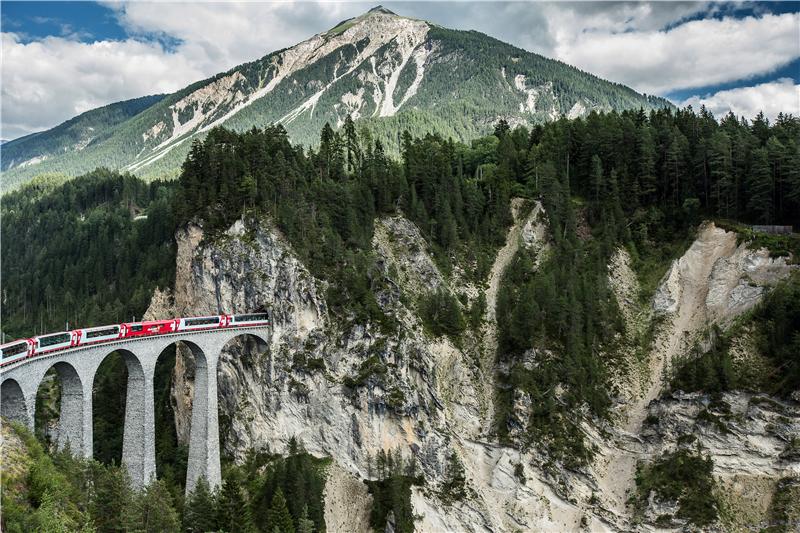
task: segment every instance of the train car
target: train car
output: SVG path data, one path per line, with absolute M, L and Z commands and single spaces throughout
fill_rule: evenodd
M 86 328 L 79 330 L 79 335 L 78 344 L 83 345 L 92 344 L 100 342 L 104 342 L 118 339 L 122 337 L 120 325 L 109 325 L 90 328 Z
M 34 355 L 38 355 L 55 351 L 71 347 L 77 345 L 79 340 L 79 330 L 69 331 L 39 336 L 33 338 L 33 347 Z
M 269 316 L 267 313 L 251 313 L 247 314 L 229 315 L 229 327 L 249 326 L 260 325 L 270 325 Z
M 179 331 L 188 331 L 210 329 L 223 328 L 227 326 L 229 317 L 228 315 L 216 315 L 214 316 L 183 318 L 179 319 L 178 328 Z
M 4 366 L 33 355 L 33 339 L 21 339 L 0 346 L 0 366 Z
M 30 339 L 23 339 L 0 345 L 0 367 L 26 358 L 74 347 L 123 339 L 174 333 L 180 331 L 192 331 L 234 327 L 270 325 L 269 314 L 264 312 L 233 315 L 220 315 L 199 317 L 179 318 L 167 320 L 145 321 L 87 328 L 38 336 Z
M 121 331 L 120 338 L 134 338 L 144 336 L 148 336 L 173 333 L 177 330 L 178 319 L 147 321 L 132 323 L 126 323 L 120 324 Z

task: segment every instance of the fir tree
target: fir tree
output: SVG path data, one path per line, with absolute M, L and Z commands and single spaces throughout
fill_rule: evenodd
M 279 487 L 273 496 L 268 516 L 267 522 L 269 531 L 278 531 L 281 533 L 295 533 L 294 523 L 288 509 L 286 501 L 282 491 Z
M 297 533 L 314 533 L 315 529 L 314 521 L 308 518 L 308 506 L 304 504 L 302 512 L 298 520 Z
M 201 533 L 217 530 L 217 506 L 214 494 L 212 494 L 204 477 L 198 480 L 197 484 L 192 492 L 188 497 L 184 508 L 183 523 L 184 530 L 193 533 Z

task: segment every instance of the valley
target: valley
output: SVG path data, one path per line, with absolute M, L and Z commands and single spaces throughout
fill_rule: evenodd
M 3 349 L 27 338 L 36 350 L 14 362 L 2 355 L 2 531 L 336 532 L 795 531 L 800 525 L 800 234 L 800 119 L 789 113 L 745 118 L 675 105 L 473 31 L 452 30 L 378 6 L 296 44 L 171 93 L 125 101 L 83 113 L 55 128 L 3 143 L 0 248 Z M 140 342 L 122 336 L 88 347 L 72 343 L 71 331 L 108 324 L 141 328 Z M 210 327 L 185 336 L 186 317 L 238 330 L 216 343 Z M 63 422 L 76 402 L 85 405 L 78 446 Z M 63 331 L 69 347 L 60 353 L 39 351 L 46 334 Z M 20 374 L 41 366 L 41 385 L 20 387 Z M 232 320 L 245 315 L 262 317 L 257 331 Z M 85 371 L 77 358 L 91 353 L 98 363 Z M 144 334 L 156 320 L 174 329 Z

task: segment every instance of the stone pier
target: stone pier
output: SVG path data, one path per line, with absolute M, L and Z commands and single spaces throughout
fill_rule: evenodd
M 249 334 L 268 344 L 270 328 L 261 326 L 174 334 L 111 342 L 65 350 L 23 360 L 4 367 L 0 373 L 0 413 L 5 419 L 17 421 L 33 430 L 37 391 L 47 371 L 54 367 L 60 380 L 62 391 L 57 443 L 60 448 L 69 447 L 73 454 L 89 458 L 93 455 L 92 390 L 97 369 L 106 357 L 116 351 L 122 353 L 128 372 L 122 461 L 127 469 L 135 487 L 142 488 L 155 477 L 154 371 L 159 355 L 170 345 L 179 341 L 188 346 L 195 358 L 195 380 L 186 486 L 187 494 L 203 476 L 212 488 L 221 485 L 221 476 L 218 425 L 217 368 L 221 351 L 232 339 Z

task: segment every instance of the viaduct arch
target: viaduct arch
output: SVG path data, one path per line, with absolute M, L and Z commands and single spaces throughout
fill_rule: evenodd
M 220 486 L 221 478 L 218 424 L 217 371 L 221 350 L 236 337 L 250 335 L 268 345 L 271 334 L 269 326 L 255 326 L 179 333 L 129 339 L 73 348 L 21 360 L 0 370 L 0 411 L 3 417 L 23 423 L 33 431 L 37 389 L 48 370 L 55 367 L 62 384 L 62 392 L 57 445 L 62 449 L 68 443 L 74 454 L 89 458 L 93 457 L 92 390 L 96 373 L 101 363 L 114 351 L 122 354 L 128 371 L 122 459 L 135 487 L 142 488 L 156 476 L 155 449 L 154 375 L 158 358 L 165 349 L 178 341 L 187 345 L 195 357 L 195 379 L 186 485 L 186 493 L 191 492 L 200 478 L 205 477 L 211 488 Z

